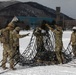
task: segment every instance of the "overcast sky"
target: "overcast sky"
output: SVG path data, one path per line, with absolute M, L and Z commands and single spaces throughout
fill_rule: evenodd
M 56 9 L 56 6 L 60 6 L 61 8 L 61 12 L 71 17 L 76 19 L 76 0 L 19 0 L 18 1 L 22 1 L 25 2 L 31 1 L 36 2 L 37 2 L 41 4 L 51 8 Z M 8 1 L 6 0 L 0 0 L 1 1 Z M 15 0 L 13 0 L 9 0 L 12 1 L 14 1 Z M 15 1 L 16 2 L 17 0 L 16 0 Z

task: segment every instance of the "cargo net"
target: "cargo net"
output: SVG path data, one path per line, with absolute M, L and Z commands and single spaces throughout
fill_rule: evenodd
M 31 37 L 30 41 L 27 47 L 24 51 L 20 56 L 19 62 L 18 60 L 16 64 L 19 63 L 21 65 L 26 65 L 26 64 L 30 65 L 31 63 L 34 64 L 34 62 L 38 59 L 36 58 L 41 59 L 47 61 L 56 60 L 55 49 L 55 42 L 54 35 L 52 31 L 45 31 L 43 35 L 43 39 L 41 40 L 43 40 L 43 44 L 39 47 L 41 48 L 37 48 L 37 43 L 36 38 L 37 38 L 34 34 L 35 30 L 34 30 Z M 72 49 L 70 45 L 66 48 L 68 49 L 64 49 L 64 47 L 62 51 L 64 56 L 67 61 L 71 60 L 73 55 L 72 54 Z M 38 55 L 38 50 L 43 50 L 41 53 L 42 55 L 38 57 L 37 53 Z

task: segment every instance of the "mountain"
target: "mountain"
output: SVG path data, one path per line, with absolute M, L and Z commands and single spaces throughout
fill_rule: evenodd
M 13 4 L 18 3 L 18 1 L 1 1 L 0 4 L 0 10 L 4 8 Z
M 49 17 L 56 18 L 56 11 L 54 9 L 50 8 L 47 7 L 42 5 L 35 2 L 14 2 L 12 3 L 8 1 L 9 2 L 3 3 L 5 2 L 0 2 L 0 16 L 16 16 L 14 15 L 19 16 L 26 16 L 39 17 Z M 72 18 L 62 13 L 60 14 L 62 19 L 63 15 L 65 19 L 72 19 Z

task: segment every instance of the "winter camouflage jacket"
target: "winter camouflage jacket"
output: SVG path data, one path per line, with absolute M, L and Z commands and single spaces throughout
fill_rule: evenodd
M 62 47 L 63 46 L 62 39 L 62 34 L 63 34 L 62 30 L 57 30 L 57 29 L 53 31 L 55 40 L 55 47 Z
M 76 45 L 76 32 L 73 32 L 71 35 L 71 39 L 72 45 Z

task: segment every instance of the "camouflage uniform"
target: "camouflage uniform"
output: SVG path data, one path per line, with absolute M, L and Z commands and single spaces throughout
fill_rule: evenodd
M 72 32 L 71 37 L 70 43 L 71 41 L 72 43 L 72 47 L 75 58 L 76 56 L 76 32 Z
M 61 28 L 60 27 L 56 27 L 58 28 L 53 31 L 54 32 L 55 42 L 55 50 L 57 59 L 59 63 L 63 63 L 64 58 L 62 54 L 62 49 L 63 45 L 62 40 L 62 35 L 63 33 Z
M 36 60 L 39 62 L 43 61 L 42 60 L 41 58 L 45 49 L 44 46 L 43 37 L 43 33 L 41 31 L 43 30 L 39 27 L 37 27 L 34 32 L 34 34 L 36 37 L 36 41 L 37 49 L 37 53 L 35 59 Z
M 29 35 L 29 33 L 24 35 L 20 35 L 19 33 L 20 29 L 20 27 L 16 27 L 13 32 L 13 47 L 15 51 L 15 55 L 16 53 L 15 57 L 15 61 L 19 61 L 20 57 L 18 56 L 20 56 L 19 47 L 19 38 L 22 38 Z
M 10 68 L 13 69 L 14 69 L 14 61 L 13 56 L 14 52 L 13 54 L 13 49 L 12 42 L 13 44 L 12 39 L 12 38 L 11 34 L 14 27 L 13 25 L 8 25 L 8 27 L 6 27 L 6 28 L 2 30 L 2 39 L 3 47 L 4 51 L 3 49 L 3 55 L 2 68 L 5 69 L 6 69 L 7 56 L 8 58 L 9 56 Z
M 36 39 L 37 49 L 41 47 L 42 44 L 43 46 L 43 37 L 41 31 L 41 29 L 37 27 L 34 33 L 34 34 L 36 37 Z
M 63 32 L 62 31 L 62 27 L 56 25 L 56 29 L 55 30 L 47 24 L 45 25 L 52 31 L 53 31 L 55 39 L 55 51 L 58 62 L 59 63 L 63 63 L 64 58 L 62 54 L 62 49 L 63 45 L 62 40 L 62 36 Z

